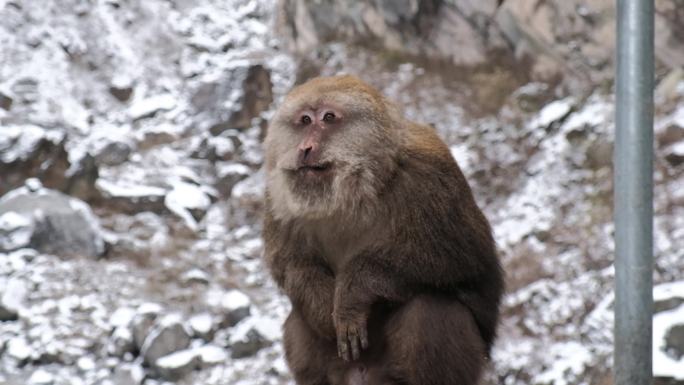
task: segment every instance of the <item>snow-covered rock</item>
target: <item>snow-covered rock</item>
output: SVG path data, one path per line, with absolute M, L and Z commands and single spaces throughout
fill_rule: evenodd
M 200 338 L 207 340 L 210 339 L 215 327 L 214 320 L 213 316 L 209 313 L 203 313 L 193 315 L 188 321 L 189 326 L 192 333 L 193 337 Z
M 131 325 L 133 334 L 134 342 L 137 349 L 141 350 L 147 337 L 154 326 L 155 322 L 162 310 L 160 305 L 153 303 L 146 303 L 139 306 L 137 310 L 137 313 L 131 321 Z
M 157 359 L 153 365 L 154 369 L 164 378 L 171 381 L 176 381 L 189 373 L 197 367 L 199 363 L 199 359 L 198 352 L 193 349 L 185 349 L 167 355 Z
M 217 172 L 217 181 L 216 186 L 223 196 L 230 197 L 232 191 L 236 184 L 248 177 L 251 173 L 251 170 L 245 165 L 237 163 L 222 163 L 217 164 L 216 168 Z
M 9 321 L 17 319 L 19 312 L 28 293 L 28 289 L 25 281 L 21 279 L 13 277 L 7 280 L 3 280 L 0 276 L 0 321 Z
M 216 345 L 211 344 L 207 344 L 200 347 L 196 349 L 199 359 L 201 367 L 205 368 L 208 367 L 218 365 L 226 362 L 228 355 L 225 349 Z
M 21 337 L 14 337 L 9 340 L 6 347 L 6 351 L 7 355 L 18 361 L 23 363 L 32 355 L 33 351 L 29 344 L 27 342 L 25 338 Z
M 164 202 L 167 208 L 172 212 L 178 215 L 191 230 L 198 230 L 198 222 L 203 218 L 211 204 L 211 200 L 204 190 L 199 186 L 189 183 L 177 182 L 174 187 L 166 196 Z
M 28 380 L 27 385 L 52 385 L 55 380 L 55 376 L 51 373 L 47 371 L 42 369 L 38 369 L 32 374 Z
M 245 331 L 236 332 L 230 339 L 231 357 L 236 359 L 248 357 L 255 355 L 260 350 L 271 343 L 255 328 L 250 328 Z
M 230 327 L 235 325 L 245 318 L 249 316 L 251 311 L 251 301 L 248 296 L 238 290 L 235 289 L 225 292 L 218 290 L 210 291 L 207 295 L 206 302 L 218 312 L 222 317 L 222 322 L 220 323 L 222 327 Z
M 190 345 L 190 336 L 184 327 L 179 316 L 175 315 L 167 315 L 162 318 L 146 337 L 141 349 L 141 354 L 149 365 L 155 365 L 158 359 L 162 357 L 186 348 Z
M 99 222 L 87 204 L 80 200 L 65 195 L 59 192 L 38 186 L 29 187 L 25 186 L 14 190 L 8 193 L 0 199 L 0 218 L 12 219 L 13 224 L 4 228 L 14 227 L 14 231 L 4 235 L 5 240 L 0 242 L 2 246 L 29 246 L 46 253 L 51 253 L 64 256 L 82 255 L 87 256 L 100 256 L 104 251 L 104 243 Z M 21 245 L 25 240 L 29 228 L 31 229 L 30 242 L 26 245 Z
M 134 121 L 150 117 L 161 111 L 167 111 L 172 109 L 176 106 L 177 102 L 176 98 L 172 95 L 168 94 L 160 94 L 144 99 L 133 101 L 129 109 L 129 116 Z

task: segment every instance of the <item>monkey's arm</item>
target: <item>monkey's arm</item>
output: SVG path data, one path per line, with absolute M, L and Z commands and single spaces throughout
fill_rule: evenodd
M 303 317 L 314 331 L 322 337 L 332 339 L 336 336 L 332 318 L 334 290 L 334 278 L 331 272 L 313 258 L 303 244 L 291 230 L 283 228 L 267 214 L 264 224 L 264 232 L 266 260 L 273 277 L 278 285 L 290 299 L 294 308 L 301 312 Z
M 478 322 L 485 324 L 485 334 L 489 334 L 492 310 L 497 308 L 502 284 L 500 269 L 489 224 L 475 203 L 472 193 L 459 169 L 450 156 L 437 159 L 433 158 L 407 164 L 397 177 L 393 192 L 385 197 L 390 208 L 389 215 L 393 220 L 387 222 L 399 224 L 391 231 L 391 238 L 352 258 L 338 276 L 336 283 L 334 314 L 340 357 L 357 359 L 361 349 L 367 347 L 366 322 L 371 306 L 378 301 L 403 303 L 419 292 L 439 293 L 464 298 Z

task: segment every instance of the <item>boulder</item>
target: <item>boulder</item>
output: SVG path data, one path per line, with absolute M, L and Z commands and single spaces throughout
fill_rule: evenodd
M 230 341 L 231 353 L 231 357 L 236 359 L 248 357 L 255 355 L 260 350 L 271 343 L 255 328 L 250 328 L 245 334 L 233 336 Z
M 78 255 L 95 257 L 103 254 L 105 250 L 104 243 L 99 223 L 89 206 L 84 202 L 56 191 L 44 188 L 36 179 L 30 179 L 25 186 L 14 190 L 8 193 L 0 199 L 0 216 L 3 227 L 0 231 L 0 247 L 12 249 L 20 247 L 30 247 L 44 253 L 66 256 Z
M 207 344 L 196 349 L 198 354 L 199 361 L 200 367 L 204 368 L 213 366 L 224 363 L 228 359 L 228 355 L 225 349 L 219 346 L 211 344 Z
M 209 313 L 201 313 L 192 316 L 188 322 L 190 329 L 192 332 L 193 337 L 198 338 L 204 339 L 206 341 L 210 340 L 215 329 L 215 326 L 213 316 Z
M 668 329 L 665 335 L 665 348 L 667 353 L 671 356 L 677 360 L 680 360 L 684 354 L 684 324 L 676 324 Z
M 227 163 L 223 162 L 216 165 L 216 175 L 217 173 L 216 189 L 225 197 L 230 197 L 234 187 L 240 182 L 245 179 L 252 173 L 248 166 L 238 163 Z
M 158 374 L 165 379 L 171 381 L 177 381 L 198 367 L 200 362 L 197 351 L 193 349 L 187 349 L 169 354 L 160 358 L 154 363 L 153 367 Z
M 9 111 L 13 103 L 13 99 L 9 94 L 9 93 L 0 89 L 0 108 Z
M 164 316 L 146 338 L 141 349 L 141 353 L 145 361 L 150 365 L 156 365 L 158 359 L 162 357 L 187 348 L 190 344 L 190 336 L 184 327 L 179 317 L 174 315 Z
M 131 321 L 131 325 L 135 347 L 139 351 L 141 351 L 147 337 L 154 326 L 156 320 L 162 310 L 160 305 L 152 303 L 146 303 L 139 306 L 136 314 Z
M 11 278 L 5 281 L 0 279 L 0 307 L 0 321 L 13 321 L 18 319 L 19 312 L 28 293 L 26 282 L 18 278 Z
M 219 80 L 201 83 L 194 92 L 191 102 L 199 114 L 198 119 L 206 123 L 211 134 L 216 136 L 230 129 L 243 130 L 252 126 L 252 120 L 257 117 L 268 108 L 273 100 L 273 95 L 270 71 L 260 64 L 235 68 Z
M 209 292 L 207 300 L 208 304 L 214 308 L 216 312 L 220 313 L 222 317 L 220 324 L 220 327 L 230 327 L 235 325 L 250 315 L 251 309 L 251 301 L 245 294 L 238 290 L 233 289 L 223 293 Z

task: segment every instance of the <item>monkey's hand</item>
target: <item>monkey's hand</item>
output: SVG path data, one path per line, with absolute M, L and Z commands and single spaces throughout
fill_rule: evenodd
M 360 359 L 361 349 L 367 349 L 369 345 L 368 339 L 367 324 L 368 315 L 369 311 L 355 306 L 349 306 L 345 303 L 343 295 L 341 296 L 336 292 L 333 315 L 333 319 L 337 335 L 337 339 L 338 355 L 346 361 L 356 360 Z

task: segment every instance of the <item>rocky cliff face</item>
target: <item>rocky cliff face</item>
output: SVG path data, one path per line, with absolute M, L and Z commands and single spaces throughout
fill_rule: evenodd
M 455 65 L 478 66 L 490 64 L 492 60 L 512 59 L 525 66 L 528 60 L 533 63 L 529 68 L 531 79 L 547 81 L 559 77 L 576 82 L 593 84 L 611 79 L 615 55 L 616 21 L 615 2 L 607 0 L 591 1 L 575 0 L 559 2 L 540 0 L 504 0 L 500 6 L 496 0 L 478 1 L 416 0 L 394 1 L 361 1 L 352 3 L 329 1 L 282 0 L 280 6 L 281 29 L 288 40 L 289 48 L 301 54 L 310 54 L 331 41 L 359 44 L 416 59 L 445 60 Z M 656 1 L 656 56 L 661 66 L 672 69 L 684 66 L 684 41 L 681 36 L 684 23 L 680 4 L 669 1 Z
M 433 125 L 449 145 L 492 223 L 507 274 L 507 293 L 500 333 L 486 383 L 525 384 L 603 384 L 611 381 L 613 248 L 611 163 L 614 103 L 610 90 L 615 16 L 611 1 L 505 1 L 499 9 L 493 1 L 381 1 L 343 2 L 208 0 L 56 0 L 27 2 L 0 1 L 0 384 L 292 384 L 282 357 L 280 326 L 289 308 L 261 264 L 260 218 L 263 186 L 260 141 L 276 104 L 292 85 L 316 74 L 355 73 L 378 87 L 414 119 Z M 681 9 L 678 2 L 658 1 L 658 77 L 656 135 L 656 298 L 654 372 L 662 385 L 683 382 L 684 364 L 681 327 L 684 322 L 684 126 Z

